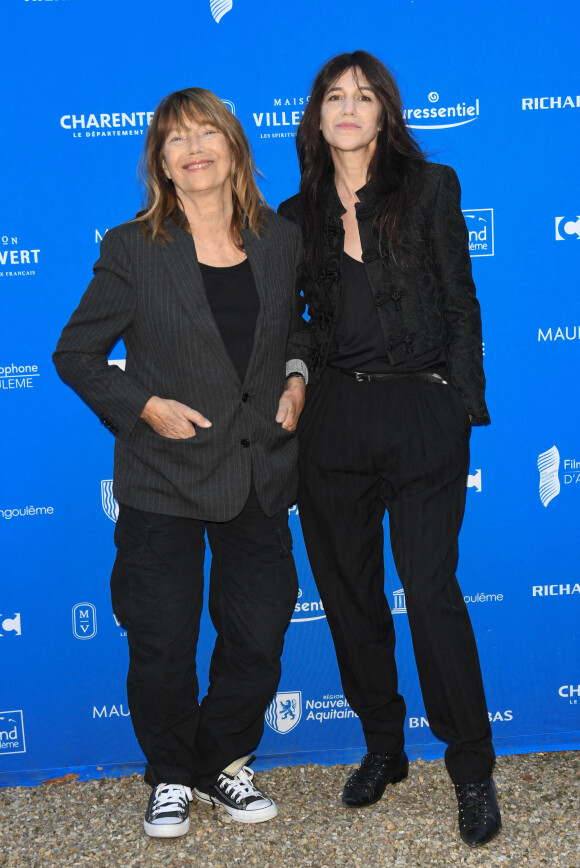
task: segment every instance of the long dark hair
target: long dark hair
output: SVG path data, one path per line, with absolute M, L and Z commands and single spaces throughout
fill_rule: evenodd
M 425 162 L 423 151 L 405 124 L 400 93 L 394 77 L 380 60 L 366 51 L 358 50 L 351 53 L 342 53 L 327 61 L 315 77 L 309 102 L 297 130 L 296 142 L 301 175 L 300 190 L 305 201 L 304 213 L 306 254 L 310 272 L 320 266 L 321 235 L 324 222 L 324 211 L 328 189 L 335 172 L 330 149 L 320 130 L 321 106 L 327 91 L 345 71 L 352 69 L 356 78 L 359 74 L 365 78 L 382 107 L 381 130 L 378 134 L 376 149 L 369 164 L 367 181 L 373 182 L 378 204 L 376 223 L 382 254 L 387 252 L 396 259 L 401 247 L 403 221 L 409 211 L 415 185 L 423 170 Z

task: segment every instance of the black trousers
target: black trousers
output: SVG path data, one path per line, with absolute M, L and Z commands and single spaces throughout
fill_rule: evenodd
M 388 509 L 392 553 L 403 588 L 423 698 L 431 730 L 448 744 L 445 755 L 447 769 L 455 784 L 486 779 L 494 765 L 494 754 L 477 650 L 469 617 L 455 574 L 458 557 L 458 536 L 464 512 L 469 456 L 470 421 L 455 388 L 409 377 L 383 381 L 359 382 L 329 367 L 310 393 L 300 426 L 300 465 L 299 512 L 308 555 L 333 637 L 345 696 L 360 718 L 369 751 L 390 754 L 402 751 L 405 704 L 398 690 L 393 619 L 384 593 L 383 516 Z
M 153 786 L 162 782 L 207 788 L 216 780 L 221 770 L 234 760 L 254 751 L 263 733 L 264 713 L 278 686 L 284 635 L 296 601 L 298 586 L 286 508 L 270 518 L 264 514 L 253 489 L 244 508 L 236 518 L 225 523 L 207 522 L 141 511 L 121 504 L 115 534 L 118 551 L 111 578 L 113 610 L 127 630 L 130 659 L 127 683 L 128 701 L 135 733 L 148 762 L 144 779 Z M 209 599 L 209 610 L 217 635 L 210 666 L 208 694 L 199 704 L 196 653 L 203 600 L 205 531 L 212 551 Z

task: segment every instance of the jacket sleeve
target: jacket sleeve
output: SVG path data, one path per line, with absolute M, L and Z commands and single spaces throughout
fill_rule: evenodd
M 308 371 L 307 366 L 310 349 L 310 325 L 303 317 L 306 305 L 301 291 L 302 287 L 302 274 L 304 253 L 301 230 L 295 224 L 292 231 L 295 238 L 295 291 L 293 296 L 292 317 L 287 352 L 287 360 L 292 368 L 291 362 L 298 361 L 302 363 L 297 369 L 306 371 L 306 380 L 308 380 Z M 290 369 L 287 364 L 287 372 Z
M 490 421 L 485 401 L 485 380 L 483 365 L 482 335 L 480 309 L 472 276 L 468 231 L 461 209 L 461 193 L 459 181 L 454 169 L 443 165 L 437 192 L 431 233 L 433 255 L 437 271 L 446 330 L 446 345 L 448 369 L 450 379 L 459 392 L 475 425 L 487 425 Z
M 87 404 L 99 417 L 102 423 L 121 440 L 126 440 L 133 429 L 145 405 L 151 396 L 151 392 L 117 366 L 108 364 L 108 356 L 115 343 L 132 325 L 136 307 L 136 297 L 129 254 L 121 238 L 113 229 L 105 235 L 101 244 L 100 257 L 94 267 L 94 276 L 76 309 L 62 332 L 52 359 L 59 375 Z

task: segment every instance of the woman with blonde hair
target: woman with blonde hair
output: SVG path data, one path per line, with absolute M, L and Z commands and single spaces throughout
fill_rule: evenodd
M 143 826 L 152 837 L 178 837 L 189 830 L 189 804 L 194 794 L 200 801 L 222 807 L 234 820 L 251 824 L 275 817 L 277 806 L 254 785 L 248 764 L 262 734 L 264 713 L 278 685 L 283 638 L 297 597 L 297 581 L 286 511 L 296 495 L 296 423 L 302 409 L 307 376 L 305 327 L 295 297 L 295 269 L 301 258 L 300 232 L 266 207 L 255 183 L 251 152 L 240 123 L 216 95 L 198 87 L 169 94 L 158 106 L 147 134 L 144 158 L 148 195 L 147 208 L 136 219 L 110 230 L 103 239 L 94 277 L 61 336 L 53 359 L 59 372 L 115 436 L 114 494 L 120 505 L 115 537 L 118 552 L 110 579 L 114 612 L 127 629 L 130 658 L 127 685 L 132 724 L 147 761 L 145 780 L 152 788 Z M 212 553 L 209 610 L 217 632 L 207 696 L 198 703 L 196 651 L 203 600 L 205 533 Z M 126 369 L 108 365 L 108 353 L 121 336 L 126 348 Z

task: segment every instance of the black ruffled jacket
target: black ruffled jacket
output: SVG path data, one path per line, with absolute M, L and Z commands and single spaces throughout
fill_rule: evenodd
M 482 342 L 480 310 L 472 277 L 467 230 L 460 205 L 460 186 L 456 173 L 449 166 L 427 163 L 420 192 L 414 204 L 412 219 L 407 221 L 401 256 L 396 261 L 384 251 L 380 254 L 377 230 L 373 227 L 377 201 L 372 187 L 369 183 L 359 191 L 356 211 L 365 265 L 385 341 L 387 358 L 392 365 L 405 363 L 405 370 L 416 364 L 420 368 L 423 355 L 444 346 L 449 378 L 459 392 L 474 424 L 488 424 L 490 420 L 484 398 L 485 382 L 482 360 Z M 306 275 L 304 291 L 311 319 L 311 347 L 309 370 L 314 380 L 318 379 L 325 367 L 332 340 L 341 285 L 341 268 L 344 232 L 341 217 L 345 210 L 333 184 L 329 188 L 323 237 L 323 260 L 318 274 Z M 303 200 L 299 193 L 279 205 L 279 214 L 302 227 Z

